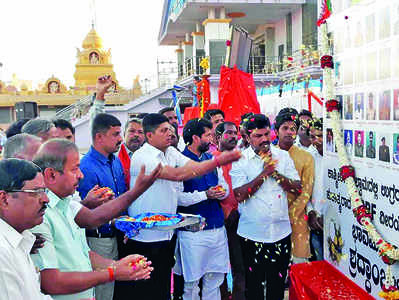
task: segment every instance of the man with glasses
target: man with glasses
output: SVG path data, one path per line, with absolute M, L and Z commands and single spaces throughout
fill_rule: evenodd
M 45 186 L 42 174 L 40 168 L 28 161 L 17 159 L 5 159 L 0 162 L 0 274 L 0 290 L 2 300 L 30 299 L 33 300 L 49 300 L 52 298 L 41 293 L 39 281 L 39 273 L 37 272 L 29 254 L 36 238 L 29 230 L 35 226 L 43 223 L 43 217 L 49 201 L 45 193 Z

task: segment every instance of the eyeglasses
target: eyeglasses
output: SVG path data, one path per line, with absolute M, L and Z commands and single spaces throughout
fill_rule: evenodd
M 28 189 L 24 190 L 11 190 L 7 191 L 7 193 L 20 192 L 30 193 L 35 194 L 47 193 L 48 189 L 46 188 L 37 188 L 39 189 L 32 190 Z

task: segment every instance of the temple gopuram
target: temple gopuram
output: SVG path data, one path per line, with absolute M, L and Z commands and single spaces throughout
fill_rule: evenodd
M 74 86 L 68 87 L 63 83 L 61 79 L 52 75 L 44 82 L 38 85 L 36 89 L 32 89 L 32 82 L 28 80 L 19 80 L 15 74 L 10 82 L 7 83 L 0 81 L 0 127 L 5 128 L 11 123 L 17 119 L 15 107 L 15 103 L 22 102 L 33 102 L 37 103 L 38 116 L 46 118 L 54 118 L 58 112 L 62 111 L 72 104 L 78 103 L 83 99 L 94 93 L 97 78 L 106 74 L 111 75 L 115 82 L 115 86 L 110 90 L 110 94 L 107 97 L 107 105 L 116 106 L 127 104 L 132 100 L 142 95 L 141 88 L 138 75 L 133 81 L 132 89 L 126 90 L 120 87 L 111 61 L 111 50 L 103 47 L 102 39 L 97 33 L 93 26 L 83 41 L 81 49 L 77 48 L 77 59 L 74 76 L 75 82 Z

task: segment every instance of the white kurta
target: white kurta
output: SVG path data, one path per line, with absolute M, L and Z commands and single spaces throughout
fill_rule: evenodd
M 173 271 L 177 274 L 183 275 L 186 282 L 195 281 L 200 279 L 207 273 L 228 273 L 229 269 L 229 256 L 226 229 L 225 231 L 224 226 L 220 228 L 200 231 L 196 232 L 184 231 L 180 231 L 177 233 L 178 241 L 176 248 L 176 264 Z
M 175 253 L 176 259 L 176 264 L 173 271 L 177 274 L 183 275 L 186 282 L 196 281 L 203 277 L 207 273 L 228 273 L 229 269 L 229 256 L 226 229 L 223 227 L 215 229 L 205 230 L 197 232 L 183 231 L 178 231 L 177 236 L 177 244 Z M 193 193 L 183 192 L 183 184 L 177 185 L 178 204 L 182 206 L 186 206 L 195 204 L 207 199 L 206 193 L 196 191 Z M 223 177 L 222 169 L 218 168 L 218 182 L 227 192 L 225 198 L 229 193 L 229 188 Z

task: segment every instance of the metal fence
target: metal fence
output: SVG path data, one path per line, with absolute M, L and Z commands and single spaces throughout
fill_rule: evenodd
M 247 72 L 253 74 L 275 74 L 279 72 L 286 71 L 314 66 L 319 64 L 319 51 L 315 48 L 309 47 L 304 49 L 298 50 L 292 53 L 292 55 L 274 56 L 250 56 L 248 64 Z M 194 75 L 199 75 L 204 74 L 204 70 L 200 66 L 200 62 L 205 57 L 192 57 L 186 59 L 183 65 L 178 66 L 179 72 L 179 79 L 180 79 Z M 209 74 L 219 74 L 221 66 L 225 64 L 225 56 L 208 56 L 209 62 Z

